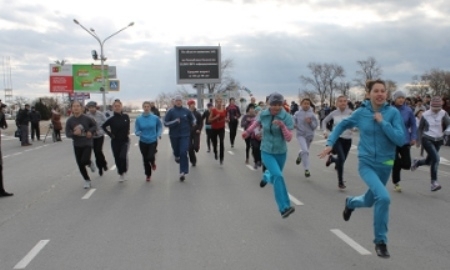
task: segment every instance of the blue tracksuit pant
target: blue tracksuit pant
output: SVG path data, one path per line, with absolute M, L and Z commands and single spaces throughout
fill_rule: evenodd
M 179 158 L 180 168 L 180 174 L 183 173 L 188 174 L 189 172 L 188 151 L 189 150 L 190 138 L 189 136 L 185 136 L 181 137 L 170 137 L 171 144 L 175 158 Z
M 351 209 L 374 206 L 374 234 L 375 236 L 374 243 L 380 243 L 382 242 L 387 244 L 387 238 L 389 214 L 390 196 L 385 186 L 390 176 L 392 165 L 378 164 L 371 162 L 360 160 L 359 163 L 359 173 L 363 180 L 369 188 L 365 194 L 358 196 L 349 198 L 347 206 Z
M 281 213 L 290 207 L 290 202 L 284 179 L 282 172 L 284 167 L 287 155 L 286 153 L 280 154 L 270 154 L 266 152 L 262 151 L 261 155 L 263 163 L 266 167 L 266 170 L 263 176 L 263 181 L 270 183 L 274 186 L 274 192 L 275 198 L 278 208 Z

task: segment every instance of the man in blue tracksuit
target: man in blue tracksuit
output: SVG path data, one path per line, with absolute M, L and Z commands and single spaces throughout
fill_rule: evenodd
M 164 121 L 165 126 L 169 127 L 169 135 L 174 156 L 175 156 L 175 161 L 180 164 L 180 181 L 185 181 L 185 176 L 189 171 L 188 153 L 189 147 L 189 143 L 191 128 L 196 122 L 194 117 L 190 110 L 182 106 L 182 97 L 178 95 L 174 99 L 174 107 L 169 110 L 166 115 Z
M 384 258 L 390 257 L 387 247 L 387 238 L 390 197 L 385 185 L 388 181 L 395 158 L 396 146 L 403 146 L 405 141 L 404 128 L 403 120 L 398 110 L 386 103 L 387 93 L 384 81 L 377 80 L 375 81 L 368 81 L 367 87 L 370 100 L 366 100 L 359 109 L 354 112 L 351 116 L 345 119 L 334 128 L 327 141 L 327 146 L 319 156 L 323 158 L 331 152 L 333 146 L 344 131 L 350 128 L 358 127 L 360 134 L 360 139 L 358 147 L 359 173 L 362 179 L 369 188 L 365 194 L 353 197 L 347 197 L 343 217 L 345 221 L 349 221 L 351 214 L 355 208 L 369 207 L 374 206 L 374 233 L 375 237 L 374 242 L 377 255 Z

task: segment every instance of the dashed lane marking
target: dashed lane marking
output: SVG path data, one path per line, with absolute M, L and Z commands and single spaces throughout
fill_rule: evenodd
M 298 206 L 304 205 L 304 204 L 292 195 L 288 193 L 289 198 L 291 202 Z
M 355 241 L 348 236 L 340 230 L 338 229 L 331 229 L 330 231 L 333 233 L 342 240 L 355 250 L 362 255 L 371 255 L 371 252 L 366 249 L 360 245 Z
M 86 200 L 90 198 L 96 190 L 97 189 L 91 189 L 81 198 L 85 200 Z
M 250 170 L 255 171 L 256 171 L 254 167 L 255 166 L 253 166 L 249 164 L 247 164 L 246 167 L 248 167 Z
M 18 262 L 14 268 L 15 269 L 25 269 L 28 265 L 38 254 L 49 242 L 51 240 L 42 240 L 38 242 L 33 248 L 22 260 Z
M 230 151 L 227 152 L 231 155 L 234 155 L 234 152 Z

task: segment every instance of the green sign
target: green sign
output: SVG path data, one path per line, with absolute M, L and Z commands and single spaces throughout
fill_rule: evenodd
M 102 75 L 101 65 L 72 65 L 73 75 L 73 86 L 74 92 L 100 92 L 100 87 L 102 87 Z M 103 71 L 105 80 L 108 78 L 108 66 L 104 65 Z

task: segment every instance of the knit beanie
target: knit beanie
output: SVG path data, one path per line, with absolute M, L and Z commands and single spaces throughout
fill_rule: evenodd
M 272 105 L 277 104 L 282 105 L 284 101 L 284 97 L 280 94 L 275 92 L 275 93 L 270 94 L 269 99 L 269 104 Z
M 187 104 L 189 106 L 193 104 L 195 105 L 197 103 L 195 101 L 191 99 L 191 100 L 188 101 Z
M 406 95 L 404 91 L 398 90 L 396 91 L 392 94 L 392 101 L 395 101 L 396 99 L 401 97 L 406 98 Z

